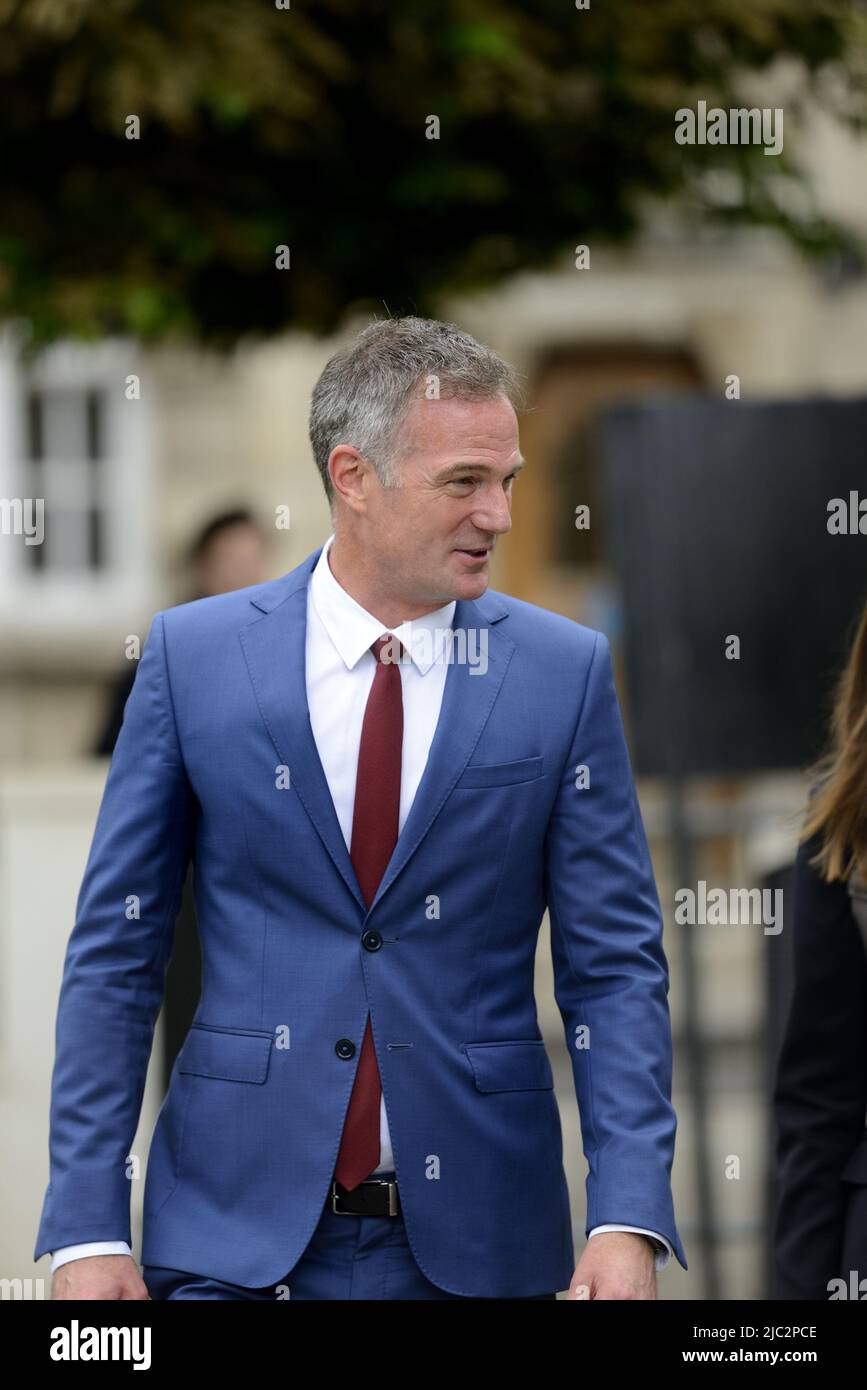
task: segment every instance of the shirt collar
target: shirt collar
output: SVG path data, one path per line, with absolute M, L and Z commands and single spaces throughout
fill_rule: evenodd
M 391 631 L 402 643 L 420 673 L 424 675 L 434 662 L 439 661 L 448 642 L 457 602 L 452 600 L 440 608 L 391 629 L 385 628 L 380 620 L 363 608 L 337 581 L 330 568 L 328 553 L 334 538 L 334 533 L 325 542 L 310 579 L 311 597 L 318 615 L 335 647 L 349 670 L 384 632 Z

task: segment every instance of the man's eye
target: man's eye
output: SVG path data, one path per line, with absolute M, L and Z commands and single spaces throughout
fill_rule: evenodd
M 451 479 L 452 484 L 461 486 L 466 485 L 475 485 L 477 478 L 470 476 Z M 513 484 L 516 481 L 518 474 L 508 476 L 504 481 L 506 488 L 511 488 Z

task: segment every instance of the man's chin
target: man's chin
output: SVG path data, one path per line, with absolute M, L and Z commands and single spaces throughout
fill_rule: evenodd
M 467 574 L 458 579 L 456 597 L 467 599 L 479 598 L 487 589 L 490 578 L 487 567 L 485 569 L 475 574 Z

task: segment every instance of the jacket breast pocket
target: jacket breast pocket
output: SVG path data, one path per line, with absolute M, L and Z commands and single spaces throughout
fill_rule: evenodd
M 249 1030 L 222 1028 L 194 1022 L 178 1056 L 177 1067 L 179 1072 L 207 1077 L 258 1084 L 264 1083 L 267 1077 L 272 1049 L 272 1035 L 262 1030 Z
M 469 1060 L 477 1090 L 485 1092 L 524 1090 L 551 1090 L 554 1084 L 550 1061 L 543 1040 L 515 1040 L 466 1043 L 461 1045 Z
M 510 785 L 533 780 L 541 776 L 543 769 L 543 759 L 541 755 L 518 760 L 500 763 L 468 765 L 455 784 L 455 789 Z

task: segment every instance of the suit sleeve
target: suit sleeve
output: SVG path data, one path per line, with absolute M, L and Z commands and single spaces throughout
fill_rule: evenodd
M 631 1226 L 660 1232 L 670 1243 L 682 1267 L 688 1267 L 675 1225 L 670 1180 L 677 1122 L 671 1102 L 672 1055 L 667 963 L 662 946 L 662 917 L 615 689 L 609 642 L 597 632 L 572 742 L 546 834 L 546 898 L 549 909 L 556 1001 L 563 1020 L 581 1120 L 583 1150 L 588 1163 L 586 1232 L 601 1225 Z
M 50 1172 L 34 1256 L 87 1241 L 131 1241 L 129 1153 L 138 1123 L 156 1019 L 161 1004 L 177 914 L 191 851 L 196 804 L 184 767 L 176 729 L 167 662 L 163 613 L 157 612 L 145 644 L 112 757 L 76 907 L 75 921 L 67 946 L 55 1028 L 55 1056 L 51 1087 L 49 1156 Z
M 794 989 L 778 1061 L 773 1096 L 776 1135 L 777 1205 L 773 1235 L 775 1298 L 828 1300 L 828 1279 L 848 1275 L 840 1269 L 847 1190 L 840 1175 L 863 1132 L 867 1105 L 867 962 L 845 882 L 827 883 L 808 861 L 820 849 L 820 837 L 814 836 L 799 846 L 794 873 L 793 947 Z

